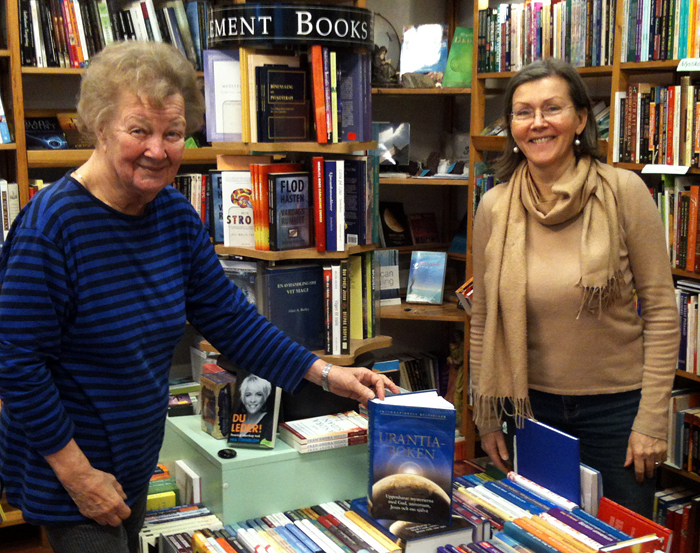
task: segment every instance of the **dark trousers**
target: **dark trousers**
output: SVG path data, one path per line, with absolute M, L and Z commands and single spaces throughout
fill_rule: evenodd
M 144 493 L 131 508 L 131 515 L 117 527 L 99 525 L 97 522 L 89 520 L 85 522 L 43 527 L 54 553 L 139 553 L 139 533 L 143 525 L 146 512 L 147 493 Z
M 641 394 L 639 390 L 621 393 L 578 396 L 565 396 L 530 390 L 529 394 L 535 419 L 579 438 L 580 444 L 581 462 L 601 472 L 603 483 L 603 495 L 649 518 L 652 518 L 655 487 L 655 478 L 646 479 L 641 483 L 636 482 L 633 466 L 624 467 L 628 442 L 632 426 L 638 410 Z M 515 428 L 509 420 L 509 434 Z

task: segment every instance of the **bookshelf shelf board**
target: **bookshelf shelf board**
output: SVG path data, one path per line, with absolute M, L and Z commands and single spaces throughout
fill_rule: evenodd
M 466 253 L 461 253 L 449 252 L 448 250 L 447 255 L 448 259 L 452 259 L 456 260 L 463 261 L 465 262 L 467 257 Z
M 0 57 L 9 57 L 11 56 L 10 51 L 9 49 L 0 49 Z
M 415 320 L 432 321 L 464 322 L 466 314 L 465 311 L 458 309 L 456 302 L 448 301 L 440 305 L 407 304 L 403 302 L 399 305 L 380 306 L 380 318 L 385 319 Z
M 16 144 L 13 142 L 14 143 L 0 144 L 0 150 L 8 150 L 6 151 L 16 150 L 17 148 Z
M 267 261 L 276 261 L 306 259 L 344 259 L 352 255 L 376 249 L 374 245 L 356 246 L 347 246 L 346 250 L 337 252 L 319 252 L 314 248 L 310 248 L 279 251 L 263 251 L 242 247 L 226 247 L 222 245 L 215 245 L 216 252 L 220 255 L 237 255 Z
M 5 514 L 6 520 L 0 522 L 0 528 L 3 528 L 16 525 L 23 524 L 24 520 L 22 516 L 22 512 L 18 509 L 9 505 L 4 498 L 0 502 L 0 506 Z
M 675 467 L 665 463 L 660 466 L 665 470 L 681 475 L 685 477 L 693 480 L 700 483 L 700 475 L 683 470 Z
M 372 88 L 372 94 L 379 95 L 446 95 L 450 96 L 452 95 L 471 94 L 471 87 L 454 87 L 432 88 L 404 88 L 398 87 L 396 88 Z
M 430 177 L 409 177 L 405 178 L 385 177 L 379 177 L 380 185 L 427 185 L 442 186 L 447 185 L 462 186 L 466 186 L 470 183 L 468 178 L 452 178 Z
M 423 244 L 418 244 L 407 246 L 394 247 L 376 248 L 379 250 L 397 250 L 401 253 L 406 253 L 414 251 L 425 250 L 445 250 L 449 247 L 450 243 L 427 243 Z
M 67 167 L 73 167 L 82 164 L 91 156 L 92 149 L 77 149 L 75 150 L 27 150 L 28 166 L 32 168 Z M 226 151 L 215 148 L 206 147 L 202 148 L 186 148 L 183 155 L 183 164 L 212 164 L 216 163 L 216 156 L 220 154 L 230 153 L 227 149 Z
M 392 338 L 388 336 L 379 336 L 363 340 L 351 340 L 350 347 L 350 354 L 337 356 L 327 355 L 322 351 L 316 351 L 313 353 L 327 361 L 342 366 L 349 366 L 353 364 L 356 357 L 364 353 L 378 349 L 387 348 L 391 346 L 392 342 Z M 219 353 L 208 341 L 204 340 L 200 342 L 200 350 L 207 352 Z
M 77 76 L 81 75 L 85 71 L 81 68 L 56 68 L 22 67 L 21 70 L 22 74 L 47 75 L 73 75 Z
M 672 268 L 672 273 L 673 275 L 692 279 L 698 279 L 700 278 L 700 274 L 694 272 L 676 268 Z
M 331 144 L 321 144 L 314 142 L 288 142 L 266 143 L 213 143 L 212 146 L 226 154 L 243 154 L 241 155 L 256 153 L 295 152 L 327 154 L 349 154 L 359 151 L 365 151 L 375 149 L 377 145 L 375 141 L 370 142 L 346 142 Z
M 690 373 L 686 371 L 677 369 L 676 372 L 676 376 L 680 377 L 687 380 L 692 380 L 698 382 L 700 382 L 700 375 L 697 375 L 693 373 Z
M 634 62 L 625 62 L 620 64 L 620 69 L 624 71 L 633 72 L 648 72 L 658 70 L 672 70 L 676 69 L 680 61 L 681 60 L 666 60 L 664 61 Z

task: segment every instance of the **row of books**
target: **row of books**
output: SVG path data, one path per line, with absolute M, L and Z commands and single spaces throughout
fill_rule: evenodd
M 379 334 L 378 294 L 375 294 L 374 278 L 376 269 L 373 252 L 365 252 L 339 261 L 322 265 L 317 263 L 281 264 L 274 267 L 266 267 L 260 262 L 241 261 L 229 259 L 221 259 L 225 273 L 244 293 L 250 302 L 255 304 L 262 314 L 291 338 L 313 351 L 322 351 L 329 355 L 349 354 L 351 341 L 372 338 Z
M 372 156 L 359 156 L 352 158 L 331 160 L 320 157 L 313 157 L 311 170 L 305 170 L 302 163 L 251 163 L 246 170 L 210 171 L 212 205 L 210 221 L 213 240 L 227 246 L 248 247 L 263 251 L 274 251 L 314 247 L 319 251 L 344 251 L 347 245 L 367 245 L 376 242 L 377 224 L 376 198 L 378 189 Z M 199 200 L 195 197 L 192 204 L 197 205 Z
M 679 401 L 675 398 L 671 397 L 671 410 L 669 424 L 669 450 L 667 462 L 676 467 L 695 474 L 700 474 L 700 411 L 697 394 L 693 394 L 690 398 Z M 678 404 L 682 405 L 687 402 L 693 405 L 679 409 Z
M 91 58 L 113 41 L 130 40 L 153 41 L 175 44 L 199 71 L 202 67 L 202 52 L 206 47 L 207 12 L 206 3 L 194 0 L 167 0 L 156 6 L 153 0 L 132 0 L 120 5 L 108 0 L 19 0 L 21 60 L 22 66 L 80 68 L 86 66 Z
M 437 243 L 440 237 L 435 213 L 430 212 L 406 213 L 402 201 L 379 201 L 379 243 L 381 247 L 392 248 L 414 245 Z
M 479 72 L 517 71 L 532 61 L 552 57 L 566 60 L 578 67 L 612 65 L 614 34 L 614 18 L 609 15 L 615 13 L 615 0 L 548 0 L 540 1 L 528 0 L 523 3 L 504 4 L 479 10 L 479 31 L 477 39 Z
M 211 142 L 232 141 L 255 142 L 303 141 L 314 140 L 320 143 L 331 143 L 372 140 L 370 56 L 359 52 L 334 50 L 320 45 L 311 45 L 306 52 L 294 53 L 250 49 L 245 47 L 235 50 L 205 50 L 204 55 L 204 68 L 207 139 Z
M 680 486 L 676 486 L 657 491 L 655 497 L 655 506 L 653 520 L 658 523 L 663 525 L 673 531 L 674 538 L 671 545 L 671 553 L 692 553 L 697 551 L 700 543 L 699 537 L 700 527 L 699 523 L 700 497 L 696 491 Z
M 622 39 L 621 62 L 642 62 L 654 60 L 667 60 L 699 57 L 700 52 L 700 28 L 697 24 L 697 0 L 624 0 L 622 22 Z
M 627 90 L 615 92 L 616 119 L 613 123 L 614 128 L 613 161 L 638 163 L 680 165 L 696 167 L 700 166 L 700 139 L 696 136 L 700 114 L 700 100 L 696 86 L 692 84 L 689 76 L 682 76 L 680 85 L 659 86 L 649 83 L 635 82 L 628 85 Z
M 447 391 L 448 383 L 448 369 L 444 354 L 435 352 L 404 352 L 395 354 L 376 354 L 373 369 L 380 372 L 388 377 L 406 391 L 437 390 L 440 395 L 444 397 Z

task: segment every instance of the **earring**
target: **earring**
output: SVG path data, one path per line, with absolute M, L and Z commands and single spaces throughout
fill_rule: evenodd
M 574 145 L 577 147 L 581 145 L 581 142 L 578 137 L 577 137 L 574 142 Z
M 513 151 L 516 155 L 519 151 L 519 149 L 516 145 L 513 149 Z

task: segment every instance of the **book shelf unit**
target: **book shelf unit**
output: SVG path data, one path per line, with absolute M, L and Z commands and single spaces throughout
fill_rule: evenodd
M 676 73 L 680 60 L 674 60 L 639 62 L 621 62 L 624 2 L 617 1 L 615 16 L 616 21 L 612 65 L 597 67 L 581 67 L 577 69 L 585 80 L 602 78 L 610 80 L 609 96 L 605 94 L 605 101 L 610 107 L 610 140 L 601 139 L 599 143 L 601 150 L 606 154 L 607 162 L 612 165 L 640 173 L 646 165 L 633 163 L 613 163 L 614 136 L 613 123 L 618 116 L 615 112 L 615 92 L 626 91 L 628 84 L 644 79 L 645 75 L 658 82 L 661 77 L 677 83 Z M 503 91 L 507 81 L 516 72 L 480 73 L 475 70 L 472 83 L 470 160 L 470 175 L 474 175 L 475 163 L 486 161 L 487 155 L 502 151 L 506 141 L 505 137 L 483 136 L 478 133 L 489 123 L 500 115 L 492 114 L 486 119 L 485 99 L 493 90 Z M 700 489 L 700 476 L 665 464 L 659 480 L 666 485 L 670 482 L 692 483 L 695 488 Z M 471 235 L 469 231 L 473 225 L 473 209 L 469 213 L 467 249 L 467 273 L 470 277 L 473 273 Z M 479 9 L 489 6 L 494 6 L 497 2 L 488 0 L 484 3 L 474 5 L 474 36 L 478 37 Z M 674 278 L 679 277 L 700 280 L 700 274 L 672 268 Z M 676 369 L 677 378 L 692 382 L 700 383 L 700 376 Z M 473 58 L 473 67 L 478 68 L 478 49 L 474 47 Z M 687 174 L 700 174 L 700 169 L 691 168 Z M 470 184 L 472 188 L 476 185 L 472 177 Z

